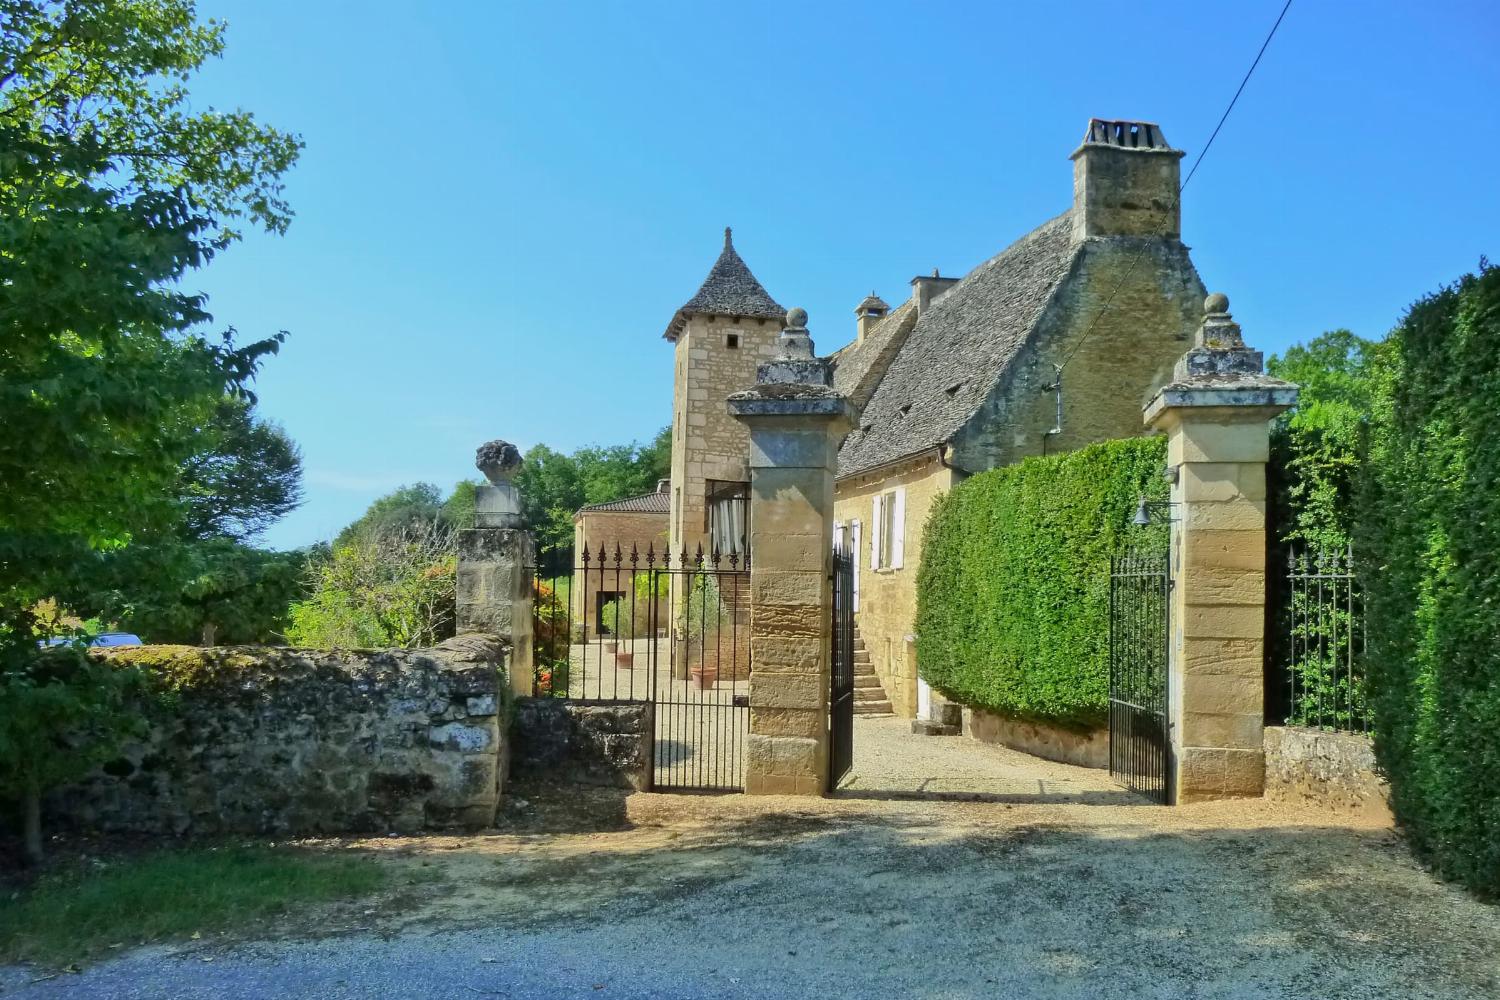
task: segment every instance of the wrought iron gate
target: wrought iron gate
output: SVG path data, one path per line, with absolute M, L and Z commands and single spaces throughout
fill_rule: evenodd
M 1110 677 L 1109 716 L 1110 768 L 1111 776 L 1130 789 L 1165 805 L 1170 802 L 1172 763 L 1169 724 L 1170 561 L 1166 552 L 1129 552 L 1111 560 L 1109 657 Z
M 829 770 L 828 789 L 833 791 L 852 767 L 854 690 L 854 653 L 853 646 L 854 624 L 853 587 L 855 554 L 841 547 L 835 549 L 833 555 L 833 610 L 831 663 Z
M 749 561 L 736 554 L 673 553 L 633 547 L 627 552 L 620 545 L 585 548 L 574 558 L 569 550 L 540 558 L 534 580 L 534 696 L 585 700 L 651 702 L 654 707 L 654 787 L 658 789 L 740 790 L 744 783 L 744 758 L 749 728 Z

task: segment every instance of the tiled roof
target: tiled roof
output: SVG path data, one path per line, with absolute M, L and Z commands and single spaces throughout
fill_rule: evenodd
M 712 314 L 780 320 L 785 317 L 786 309 L 771 298 L 733 247 L 731 230 L 726 227 L 723 250 L 696 294 L 676 312 L 663 335 L 667 340 L 675 340 L 691 314 Z
M 917 318 L 915 304 L 908 299 L 882 319 L 876 322 L 863 339 L 844 347 L 833 355 L 835 388 L 862 407 L 866 404 L 878 381 L 896 353 L 901 349 Z
M 1029 339 L 1048 302 L 1071 269 L 1082 244 L 1072 243 L 1070 213 L 1064 213 L 1037 228 L 973 271 L 925 308 L 865 406 L 859 425 L 846 437 L 839 454 L 839 477 L 852 475 L 913 455 L 947 442 L 970 419 Z M 861 380 L 851 370 L 844 384 Z M 894 322 L 899 310 L 881 326 Z
M 577 513 L 577 514 L 611 512 L 648 513 L 668 514 L 670 509 L 670 498 L 667 492 L 656 491 L 647 494 L 584 506 Z

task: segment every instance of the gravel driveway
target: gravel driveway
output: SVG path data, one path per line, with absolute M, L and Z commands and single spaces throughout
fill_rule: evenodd
M 380 839 L 349 846 L 381 853 L 383 864 L 439 870 L 442 882 L 365 909 L 310 914 L 272 939 L 138 951 L 75 974 L 35 983 L 27 970 L 0 971 L 0 997 L 241 998 L 859 997 L 864 998 L 1360 997 L 1473 998 L 1500 996 L 1500 912 L 1430 878 L 1413 863 L 1392 831 L 1262 801 L 1162 808 L 1119 795 L 1098 772 L 1050 764 L 956 738 L 909 738 L 895 720 L 859 720 L 857 774 L 841 797 L 826 800 L 582 793 L 534 799 L 509 811 L 499 833 L 477 837 Z

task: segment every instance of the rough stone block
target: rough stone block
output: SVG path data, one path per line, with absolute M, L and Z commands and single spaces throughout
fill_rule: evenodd
M 1263 683 L 1264 668 L 1263 643 L 1259 638 L 1252 639 L 1200 638 L 1184 638 L 1182 649 L 1183 672 L 1195 676 L 1218 674 L 1252 679 Z
M 1244 422 L 1211 422 L 1186 416 L 1181 420 L 1179 432 L 1172 434 L 1169 440 L 1169 463 L 1265 463 L 1269 458 L 1269 423 L 1262 418 Z
M 750 725 L 752 733 L 765 736 L 819 739 L 827 727 L 826 711 L 789 709 L 785 708 L 763 708 L 751 706 Z
M 484 751 L 494 745 L 497 736 L 496 727 L 493 723 L 483 724 L 453 722 L 431 728 L 429 735 L 429 742 L 432 746 L 469 753 L 476 753 Z
M 1263 745 L 1263 716 L 1261 712 L 1249 713 L 1216 713 L 1196 711 L 1184 711 L 1181 726 L 1181 738 L 1190 744 L 1228 749 L 1255 749 Z
M 1184 465 L 1179 474 L 1182 499 L 1190 503 L 1199 502 L 1223 502 L 1244 499 L 1263 499 L 1263 497 L 1246 498 L 1241 491 L 1240 472 L 1246 465 L 1230 462 L 1222 463 L 1199 462 Z
M 752 674 L 750 697 L 752 709 L 795 709 L 813 711 L 825 709 L 828 703 L 829 684 L 821 674 L 765 673 L 758 669 Z
M 822 606 L 826 604 L 831 593 L 831 586 L 825 573 L 813 571 L 784 572 L 754 568 L 751 574 L 750 588 L 753 602 L 758 605 L 775 604 Z
M 1264 530 L 1237 530 L 1201 529 L 1185 533 L 1182 546 L 1184 572 L 1203 566 L 1232 570 L 1251 570 L 1261 572 L 1265 569 L 1266 547 Z
M 752 636 L 750 643 L 750 655 L 757 674 L 784 673 L 793 673 L 823 675 L 829 655 L 826 642 L 819 636 Z
M 1266 585 L 1265 574 L 1259 570 L 1231 568 L 1207 564 L 1196 564 L 1188 571 L 1181 574 L 1178 583 L 1183 603 L 1188 606 L 1233 605 L 1262 607 L 1266 599 Z
M 1181 521 L 1187 531 L 1220 530 L 1263 531 L 1266 523 L 1266 501 L 1240 498 L 1226 501 L 1187 501 L 1184 506 Z
M 807 605 L 798 606 L 782 605 L 751 606 L 751 633 L 753 639 L 781 636 L 803 636 L 820 637 L 828 634 L 832 612 L 826 607 Z
M 1215 714 L 1241 714 L 1261 716 L 1263 712 L 1263 682 L 1260 678 L 1222 674 L 1184 674 L 1181 679 L 1180 699 L 1184 712 L 1195 712 Z M 1204 745 L 1201 741 L 1191 740 L 1194 745 Z M 1260 746 L 1258 738 L 1254 746 Z
M 1222 605 L 1218 606 L 1187 606 L 1184 611 L 1184 620 L 1181 626 L 1182 634 L 1189 637 L 1210 637 L 1244 639 L 1260 639 L 1264 633 L 1264 612 L 1262 607 L 1250 605 Z

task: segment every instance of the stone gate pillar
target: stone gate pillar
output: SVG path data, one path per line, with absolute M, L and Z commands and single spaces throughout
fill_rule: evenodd
M 512 691 L 519 696 L 531 696 L 533 679 L 532 596 L 529 569 L 535 557 L 531 538 L 522 526 L 518 491 L 513 481 L 523 462 L 518 450 L 506 441 L 494 440 L 479 447 L 475 464 L 490 482 L 476 488 L 475 528 L 460 531 L 456 586 L 456 631 L 489 633 L 510 641 L 507 669 Z
M 729 396 L 729 412 L 748 426 L 751 440 L 749 521 L 751 616 L 750 730 L 746 766 L 746 792 L 752 794 L 821 794 L 827 791 L 832 620 L 832 520 L 837 449 L 853 421 L 851 403 L 833 389 L 829 362 L 814 357 L 803 309 L 789 310 L 776 359 L 759 367 L 756 388 Z
M 1174 759 L 1174 802 L 1262 795 L 1265 762 L 1263 746 L 1264 692 L 1263 660 L 1266 592 L 1266 464 L 1269 454 L 1269 420 L 1296 404 L 1297 386 L 1264 374 L 1262 353 L 1246 347 L 1225 295 L 1216 292 L 1205 300 L 1205 316 L 1194 345 L 1177 364 L 1173 379 L 1144 407 L 1146 425 L 1168 434 L 1168 472 L 1172 479 L 1172 553 L 1174 587 L 1171 600 L 1170 683 L 1169 713 Z

